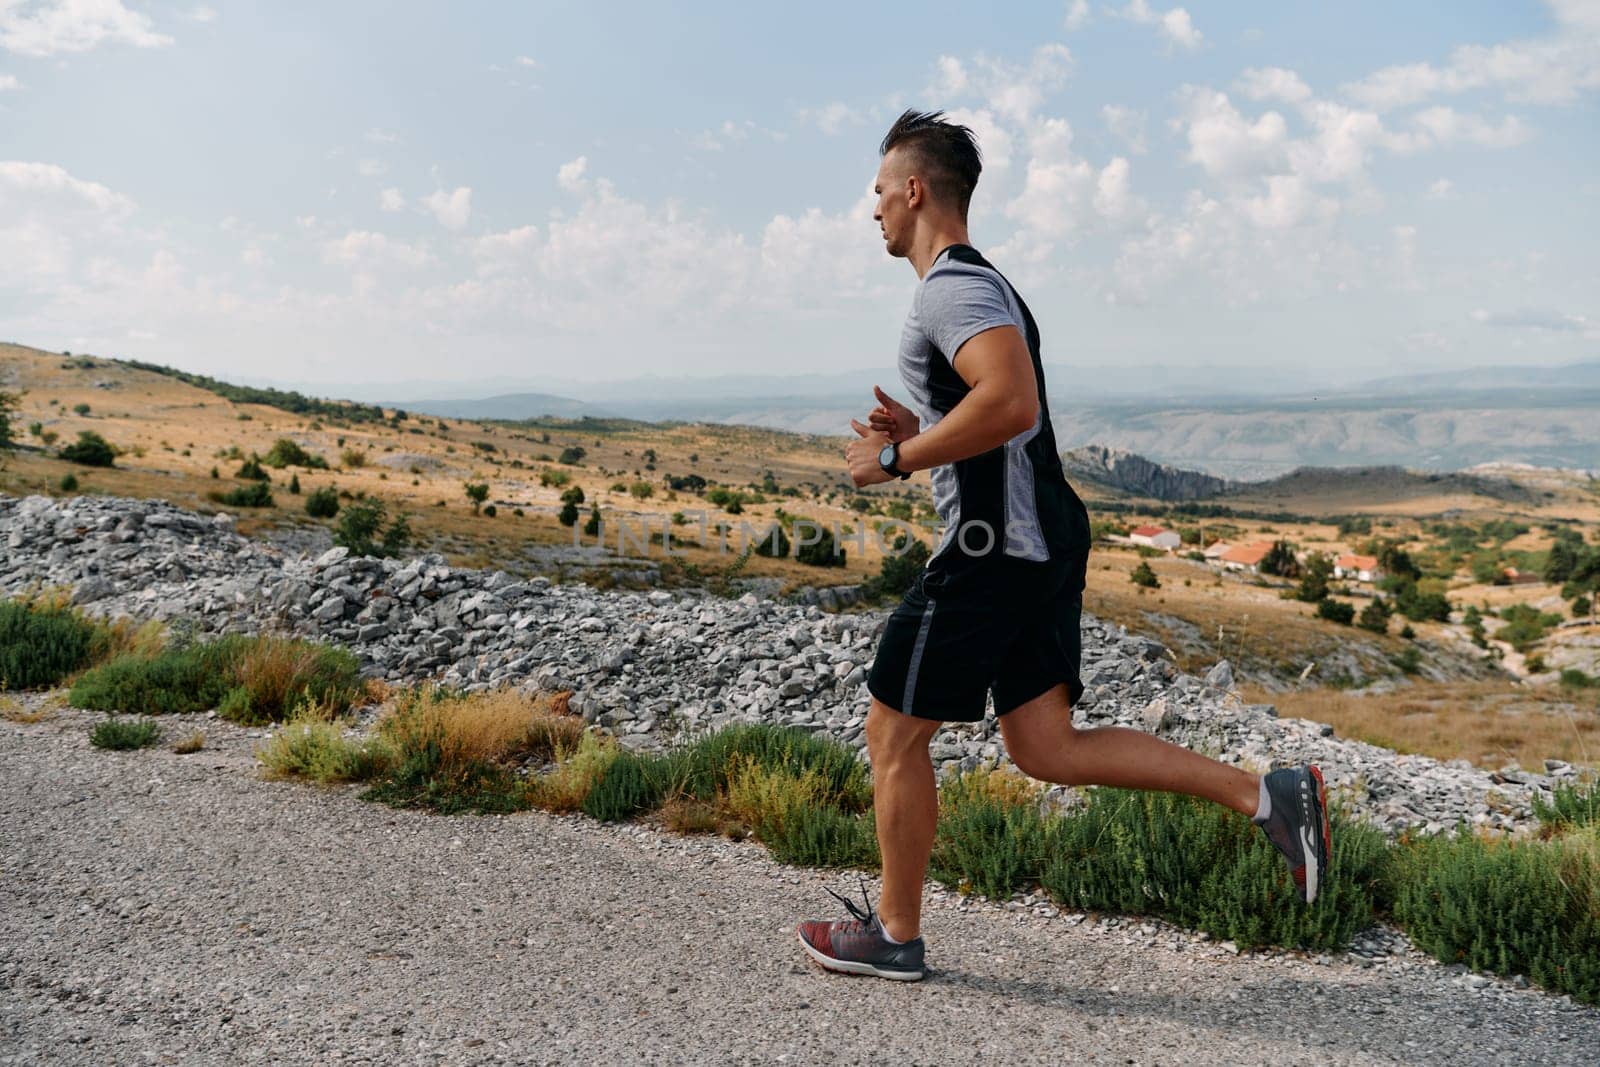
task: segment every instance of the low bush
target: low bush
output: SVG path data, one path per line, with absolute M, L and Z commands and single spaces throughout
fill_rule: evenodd
M 393 754 L 381 738 L 362 740 L 348 738 L 340 725 L 314 706 L 302 706 L 292 713 L 285 725 L 256 755 L 271 778 L 297 777 L 327 784 L 373 780 L 387 772 L 393 764 Z
M 778 861 L 816 867 L 877 867 L 880 862 L 872 817 L 843 809 L 824 775 L 814 770 L 797 774 L 786 770 L 766 768 L 753 758 L 741 757 L 729 768 L 728 785 L 721 804 L 724 816 L 765 844 Z
M 296 442 L 288 438 L 278 438 L 266 455 L 261 458 L 262 463 L 278 469 L 294 466 L 310 469 L 328 469 L 327 461 L 321 456 L 309 452 Z
M 1047 863 L 1040 882 L 1061 907 L 1155 915 L 1249 946 L 1273 944 L 1318 949 L 1341 947 L 1370 922 L 1387 897 L 1387 849 L 1383 835 L 1333 814 L 1333 853 L 1315 907 L 1302 906 L 1283 860 L 1254 825 L 1226 809 L 1187 797 L 1101 788 L 1090 790 L 1087 807 L 1048 823 Z
M 1040 881 L 1046 857 L 1046 824 L 1040 813 L 1038 789 L 1029 781 L 1013 773 L 982 770 L 947 781 L 940 792 L 938 829 L 930 867 L 930 876 L 963 892 L 974 891 L 1000 901 Z
M 333 713 L 342 713 L 361 695 L 364 685 L 359 676 L 355 656 L 342 649 L 289 638 L 231 635 L 210 643 L 166 650 L 153 655 L 123 654 L 85 673 L 73 686 L 68 700 L 78 708 L 154 715 L 199 712 L 215 708 L 225 716 L 251 726 L 283 718 L 298 701 L 307 700 Z
M 274 501 L 268 483 L 261 481 L 252 481 L 248 484 L 220 493 L 216 492 L 209 494 L 212 500 L 225 506 L 240 507 L 273 507 Z
M 111 750 L 132 750 L 155 745 L 160 739 L 160 727 L 150 719 L 126 720 L 113 715 L 92 728 L 89 736 L 92 746 Z
M 1143 588 L 1160 588 L 1159 578 L 1147 562 L 1142 561 L 1133 570 L 1130 575 L 1130 582 Z
M 1600 835 L 1588 830 L 1553 840 L 1488 840 L 1464 830 L 1409 843 L 1397 850 L 1398 887 L 1393 914 L 1417 945 L 1443 961 L 1503 974 L 1523 974 L 1540 985 L 1590 1004 L 1600 1004 Z
M 797 728 L 758 724 L 735 725 L 700 737 L 671 754 L 675 765 L 674 792 L 702 800 L 712 800 L 729 789 L 731 777 L 743 763 L 753 765 L 764 772 L 785 774 L 796 778 L 811 774 L 821 782 L 827 802 L 851 811 L 862 812 L 871 804 L 871 786 L 865 766 L 851 747 Z
M 1331 598 L 1326 598 L 1317 602 L 1317 617 L 1343 625 L 1350 625 L 1355 617 L 1355 610 L 1353 605 L 1347 602 L 1335 600 Z
M 674 767 L 670 758 L 623 752 L 599 770 L 580 807 L 584 813 L 603 822 L 626 820 L 661 806 L 671 788 Z
M 259 458 L 253 454 L 249 459 L 245 460 L 235 474 L 235 478 L 260 482 L 270 482 L 270 477 L 264 469 Z
M 96 653 L 98 643 L 96 626 L 69 608 L 14 600 L 0 601 L 0 689 L 25 689 L 53 686 L 72 673 L 88 665 Z
M 1557 786 L 1548 802 L 1535 792 L 1534 805 L 1535 813 L 1547 832 L 1559 833 L 1574 827 L 1600 826 L 1600 778 L 1584 784 L 1568 784 Z
M 512 763 L 526 761 L 542 762 L 576 751 L 583 728 L 580 718 L 563 713 L 552 699 L 534 699 L 509 689 L 467 694 L 432 686 L 404 692 L 379 723 L 377 736 L 392 753 L 392 770 L 366 795 L 393 805 L 424 807 L 446 813 L 461 811 L 502 812 L 521 810 L 531 802 L 526 789 L 513 772 Z
M 333 533 L 333 540 L 336 545 L 348 548 L 354 556 L 391 557 L 400 555 L 410 543 L 411 533 L 407 518 L 403 514 L 389 521 L 385 504 L 374 498 L 366 498 L 352 503 L 345 509 Z
M 340 507 L 337 491 L 331 487 L 323 487 L 314 490 L 306 498 L 305 510 L 312 518 L 331 518 L 338 514 Z
M 79 431 L 77 442 L 63 447 L 59 453 L 61 458 L 81 465 L 97 467 L 113 467 L 117 451 L 102 435 L 92 431 Z
M 619 753 L 614 743 L 598 734 L 586 732 L 580 736 L 576 748 L 565 754 L 557 767 L 547 773 L 530 777 L 524 785 L 523 796 L 530 805 L 555 813 L 567 813 L 580 810 L 595 782 L 601 778 L 612 760 L 618 758 Z

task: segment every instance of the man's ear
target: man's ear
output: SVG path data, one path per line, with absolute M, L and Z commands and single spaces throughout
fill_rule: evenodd
M 913 207 L 920 206 L 925 196 L 925 188 L 921 179 L 915 176 L 907 177 L 908 206 Z

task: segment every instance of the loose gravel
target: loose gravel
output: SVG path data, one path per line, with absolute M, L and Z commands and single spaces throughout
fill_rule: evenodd
M 1600 1044 L 1600 1010 L 1424 960 L 1391 931 L 1372 931 L 1357 957 L 1245 952 L 1155 922 L 1063 914 L 1037 899 L 995 904 L 936 893 L 925 919 L 933 974 L 915 986 L 829 975 L 805 961 L 792 936 L 796 919 L 835 913 L 822 887 L 853 890 L 856 876 L 781 867 L 758 846 L 529 812 L 507 817 L 440 817 L 361 802 L 354 791 L 261 780 L 251 754 L 263 735 L 214 720 L 167 720 L 169 741 L 203 724 L 208 747 L 188 756 L 162 748 L 111 754 L 88 745 L 92 714 L 62 708 L 40 723 L 0 725 L 0 1064 L 368 1064 L 829 1062 L 1202 1063 L 1593 1063 Z

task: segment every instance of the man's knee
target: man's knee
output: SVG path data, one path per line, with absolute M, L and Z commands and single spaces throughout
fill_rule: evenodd
M 939 723 L 904 715 L 874 699 L 870 708 L 865 730 L 869 755 L 874 768 L 881 772 L 914 761 L 929 761 L 928 744 Z

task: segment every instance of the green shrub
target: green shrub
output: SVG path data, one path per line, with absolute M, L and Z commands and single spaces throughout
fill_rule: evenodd
M 1565 668 L 1560 672 L 1559 679 L 1560 685 L 1567 688 L 1583 689 L 1600 687 L 1600 678 L 1590 675 L 1578 668 Z
M 1600 835 L 1579 832 L 1552 841 L 1484 839 L 1465 831 L 1424 839 L 1397 849 L 1398 890 L 1393 913 L 1417 945 L 1446 963 L 1463 963 L 1475 970 L 1524 975 L 1540 985 L 1590 1004 L 1600 1004 Z
M 340 505 L 337 491 L 331 487 L 323 487 L 315 490 L 307 496 L 305 508 L 308 515 L 315 518 L 332 518 L 340 511 Z
M 1558 831 L 1583 826 L 1600 826 L 1600 778 L 1585 785 L 1574 783 L 1557 786 L 1550 801 L 1546 801 L 1536 792 L 1534 798 L 1535 813 L 1546 828 Z
M 870 597 L 893 597 L 900 596 L 910 589 L 932 554 L 926 543 L 916 538 L 908 539 L 906 532 L 900 532 L 893 545 L 894 552 L 885 556 L 881 563 L 879 573 L 865 582 L 863 592 Z
M 333 712 L 343 712 L 361 695 L 362 685 L 354 656 L 346 650 L 295 639 L 230 635 L 209 643 L 167 650 L 149 657 L 126 653 L 84 674 L 73 686 L 68 699 L 77 708 L 156 715 L 198 712 L 214 709 L 247 725 L 282 719 L 299 701 L 306 700 Z
M 786 558 L 791 550 L 791 541 L 781 525 L 775 522 L 754 541 L 753 550 L 757 555 L 769 558 Z
M 64 608 L 45 607 L 9 600 L 0 602 L 0 689 L 25 689 L 53 686 L 66 676 L 88 664 L 96 651 L 96 627 L 74 611 Z
M 1369 922 L 1386 897 L 1387 849 L 1383 835 L 1333 814 L 1333 853 L 1315 906 L 1302 906 L 1283 860 L 1250 821 L 1213 804 L 1175 795 L 1100 788 L 1090 790 L 1087 807 L 1048 823 L 1048 861 L 1040 882 L 1061 907 L 1157 915 L 1248 947 L 1270 944 L 1325 949 L 1343 946 Z
M 1357 625 L 1372 632 L 1382 634 L 1387 632 L 1390 615 L 1390 609 L 1382 598 L 1375 598 L 1364 606 L 1357 621 Z
M 1130 574 L 1130 582 L 1143 588 L 1160 588 L 1159 578 L 1147 562 L 1141 561 Z
M 96 747 L 112 750 L 132 750 L 155 745 L 159 740 L 161 731 L 156 723 L 148 719 L 129 721 L 113 715 L 90 730 L 90 742 Z
M 1046 854 L 1046 825 L 1039 811 L 1037 790 L 1019 776 L 981 771 L 948 780 L 941 789 L 938 827 L 929 873 L 936 880 L 964 891 L 969 889 L 1000 901 L 1040 881 Z
M 837 548 L 833 532 L 824 528 L 817 531 L 819 536 L 816 541 L 796 547 L 793 558 L 796 562 L 819 567 L 843 567 L 846 563 L 846 554 L 843 549 Z M 733 513 L 731 504 L 728 512 Z
M 309 452 L 292 439 L 279 437 L 265 456 L 261 458 L 261 462 L 278 469 L 293 466 L 311 469 L 328 469 L 328 463 L 324 457 Z
M 871 803 L 871 787 L 865 767 L 854 750 L 831 739 L 796 728 L 761 724 L 739 724 L 705 735 L 671 753 L 674 792 L 702 800 L 712 800 L 729 789 L 730 777 L 742 763 L 749 763 L 764 772 L 785 774 L 797 778 L 810 773 L 821 783 L 823 801 L 855 812 L 864 811 Z
M 61 458 L 81 465 L 97 467 L 113 467 L 115 458 L 115 450 L 105 438 L 93 431 L 79 431 L 77 443 L 63 447 L 59 453 Z
M 268 484 L 263 481 L 253 481 L 246 485 L 237 487 L 226 492 L 209 494 L 213 500 L 226 506 L 239 507 L 274 507 L 274 501 Z
M 61 492 L 68 493 L 77 492 L 80 487 L 79 480 L 75 474 L 69 473 L 63 477 L 58 484 Z
M 672 762 L 666 758 L 623 751 L 603 769 L 583 800 L 580 810 L 599 821 L 622 821 L 659 807 L 669 793 Z
M 558 520 L 564 527 L 571 527 L 576 524 L 579 517 L 579 511 L 575 502 L 568 501 L 563 503 L 558 515 Z
M 297 711 L 257 754 L 269 776 L 283 778 L 298 777 L 326 784 L 372 780 L 386 773 L 392 765 L 393 755 L 381 738 L 355 740 L 345 737 L 343 728 L 314 710 L 304 715 Z
M 1329 583 L 1333 573 L 1333 560 L 1325 554 L 1313 552 L 1308 554 L 1300 570 L 1300 580 L 1295 592 L 1295 598 L 1303 602 L 1321 604 L 1326 602 L 1329 591 Z M 1348 619 L 1334 619 L 1348 623 Z M 1353 619 L 1353 607 L 1350 613 Z M 1324 618 L 1333 618 L 1324 614 Z
M 464 483 L 464 491 L 472 506 L 474 515 L 478 514 L 482 505 L 487 498 L 490 488 L 487 483 L 479 482 Z
M 1355 610 L 1353 605 L 1347 602 L 1326 598 L 1317 603 L 1317 613 L 1318 617 L 1344 625 L 1350 625 L 1355 618 Z
M 301 491 L 301 485 L 297 473 L 291 476 L 291 480 L 288 486 L 288 490 L 291 495 L 300 495 Z
M 361 556 L 388 557 L 400 555 L 409 544 L 411 534 L 407 518 L 402 514 L 389 523 L 384 503 L 375 498 L 364 498 L 346 507 L 333 533 L 333 543 L 349 549 L 352 554 Z
M 579 465 L 587 452 L 582 446 L 570 446 L 563 449 L 559 455 L 557 462 L 568 465 Z
M 799 804 L 782 811 L 781 817 L 755 829 L 756 835 L 779 862 L 802 866 L 876 869 L 881 865 L 874 820 L 871 814 L 852 814 L 827 805 Z
M 235 478 L 260 482 L 270 482 L 270 477 L 263 468 L 261 462 L 258 457 L 253 455 L 244 462 L 235 474 Z

